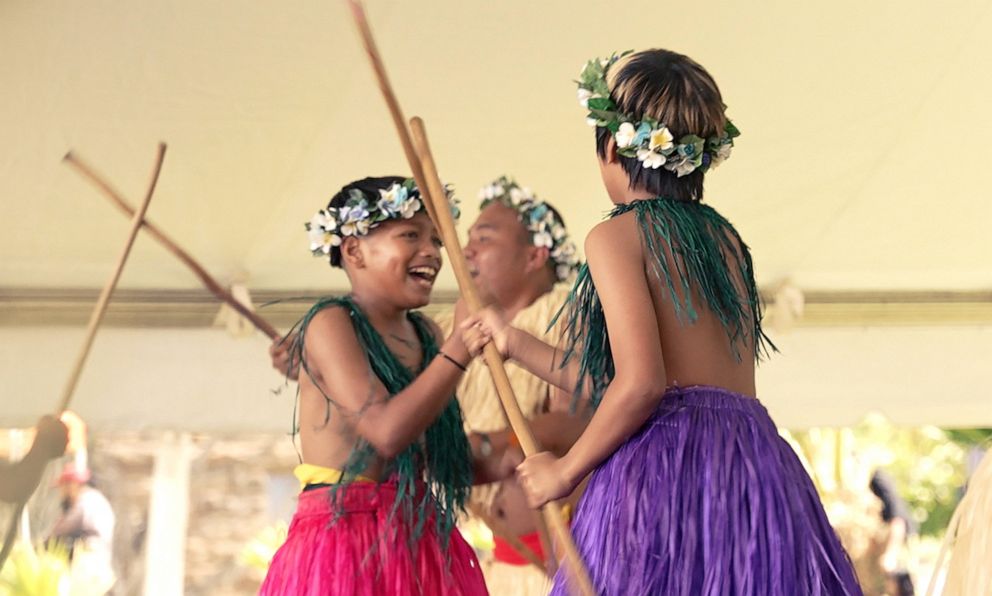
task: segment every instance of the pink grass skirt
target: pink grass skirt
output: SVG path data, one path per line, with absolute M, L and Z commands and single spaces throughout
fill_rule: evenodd
M 425 522 L 423 534 L 412 550 L 408 542 L 409 526 L 400 510 L 391 516 L 396 490 L 395 485 L 358 482 L 339 489 L 332 505 L 329 487 L 302 492 L 286 541 L 275 555 L 259 593 L 266 596 L 285 595 L 351 595 L 374 596 L 383 595 L 412 596 L 416 595 L 475 596 L 488 594 L 479 564 L 473 551 L 456 529 L 452 533 L 446 550 L 442 548 L 432 519 Z

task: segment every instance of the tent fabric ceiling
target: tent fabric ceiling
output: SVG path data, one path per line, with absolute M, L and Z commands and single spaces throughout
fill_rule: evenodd
M 667 47 L 692 55 L 713 73 L 743 134 L 732 159 L 709 177 L 707 199 L 738 225 L 754 250 L 760 284 L 790 278 L 799 288 L 820 290 L 976 290 L 992 286 L 992 247 L 985 230 L 992 217 L 992 168 L 987 167 L 992 120 L 986 101 L 992 91 L 992 2 L 975 0 L 939 6 L 925 2 L 739 3 L 576 2 L 368 1 L 369 17 L 405 111 L 425 117 L 442 175 L 459 189 L 468 219 L 474 217 L 476 188 L 499 174 L 509 173 L 560 207 L 579 239 L 609 208 L 596 171 L 592 142 L 571 83 L 585 59 L 628 48 Z M 0 2 L 0 218 L 6 225 L 0 240 L 0 287 L 96 287 L 101 285 L 125 235 L 126 220 L 59 161 L 69 148 L 77 151 L 136 201 L 144 192 L 157 140 L 170 143 L 163 174 L 148 216 L 224 279 L 259 289 L 342 287 L 344 278 L 308 256 L 302 224 L 341 184 L 363 175 L 408 171 L 343 2 L 195 2 L 188 0 L 70 2 Z M 147 238 L 140 239 L 122 281 L 122 288 L 197 288 L 197 279 Z M 449 271 L 438 287 L 455 287 Z
M 783 279 L 812 295 L 985 295 L 992 287 L 992 247 L 986 229 L 992 220 L 992 169 L 987 164 L 992 127 L 992 0 L 966 0 L 944 5 L 920 2 L 714 2 L 702 3 L 438 0 L 429 2 L 367 1 L 369 17 L 403 108 L 425 119 L 442 176 L 457 187 L 467 222 L 476 215 L 476 189 L 501 173 L 511 174 L 559 207 L 579 240 L 610 207 L 597 175 L 591 132 L 584 124 L 572 81 L 586 59 L 630 48 L 667 47 L 693 56 L 713 73 L 742 135 L 731 160 L 707 178 L 707 199 L 734 221 L 753 248 L 759 283 L 772 292 Z M 298 295 L 345 286 L 344 276 L 309 256 L 302 224 L 343 184 L 360 176 L 408 171 L 343 1 L 238 2 L 175 0 L 62 2 L 0 1 L 0 175 L 0 294 L 46 296 L 89 292 L 103 284 L 124 240 L 128 221 L 59 160 L 72 148 L 136 202 L 147 184 L 157 141 L 168 141 L 169 151 L 149 217 L 225 282 L 245 284 L 257 295 Z M 854 423 L 868 409 L 882 409 L 900 424 L 992 424 L 984 373 L 992 347 L 987 321 L 930 328 L 847 326 L 799 329 L 781 339 L 782 353 L 757 373 L 763 399 L 784 426 Z M 103 329 L 77 396 L 79 410 L 99 428 L 177 428 L 205 430 L 285 430 L 291 417 L 291 398 L 267 392 L 280 382 L 267 367 L 263 339 L 238 340 L 214 329 Z M 0 424 L 24 425 L 49 408 L 80 328 L 0 326 L 0 376 L 5 382 Z M 200 290 L 197 279 L 147 236 L 140 236 L 120 284 L 135 295 L 184 295 Z M 437 288 L 450 296 L 455 279 L 446 269 Z

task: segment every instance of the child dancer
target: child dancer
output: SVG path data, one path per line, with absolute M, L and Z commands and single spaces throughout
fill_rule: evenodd
M 725 107 L 715 82 L 701 66 L 683 55 L 663 50 L 651 50 L 589 62 L 581 74 L 579 97 L 596 129 L 597 152 L 604 185 L 615 206 L 608 220 L 596 226 L 585 241 L 587 262 L 570 297 L 565 356 L 542 342 L 507 325 L 496 312 L 486 311 L 463 322 L 464 338 L 473 353 L 491 339 L 502 352 L 538 376 L 589 399 L 597 409 L 585 432 L 563 458 L 544 453 L 528 458 L 517 470 L 532 507 L 566 496 L 591 471 L 592 475 L 572 529 L 597 589 L 604 594 L 725 595 L 861 594 L 851 565 L 825 515 L 811 480 L 755 396 L 754 367 L 756 357 L 769 345 L 761 329 L 759 300 L 748 249 L 730 223 L 702 201 L 704 173 L 727 158 L 738 132 L 724 114 Z M 552 594 L 564 595 L 566 575 L 558 574 Z
M 444 342 L 436 325 L 412 309 L 426 305 L 441 264 L 440 242 L 412 180 L 385 177 L 364 179 L 345 186 L 308 224 L 313 254 L 328 257 L 332 266 L 344 268 L 352 285 L 349 296 L 319 300 L 297 325 L 291 356 L 302 366 L 299 378 L 299 431 L 303 463 L 294 471 L 304 486 L 286 541 L 275 556 L 260 593 L 266 595 L 487 594 L 484 581 L 473 552 L 455 528 L 456 513 L 468 496 L 473 476 L 471 455 L 454 391 L 469 358 L 460 338 L 453 336 Z

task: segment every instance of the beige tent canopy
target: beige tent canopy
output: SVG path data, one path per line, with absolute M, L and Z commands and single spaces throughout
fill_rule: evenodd
M 777 334 L 784 353 L 761 369 L 758 388 L 781 423 L 792 426 L 847 423 L 876 408 L 904 423 L 992 424 L 992 398 L 987 371 L 992 358 L 992 244 L 986 231 L 992 219 L 989 96 L 992 90 L 992 2 L 975 0 L 951 3 L 754 3 L 369 1 L 369 15 L 404 109 L 425 118 L 442 175 L 460 191 L 467 221 L 476 215 L 476 188 L 501 173 L 511 174 L 562 209 L 575 236 L 581 239 L 610 206 L 597 178 L 592 139 L 571 83 L 585 60 L 617 50 L 663 46 L 687 53 L 708 68 L 721 86 L 730 116 L 743 132 L 732 159 L 709 177 L 706 198 L 735 222 L 754 250 L 759 281 L 772 298 L 783 280 L 806 295 L 806 315 L 791 332 Z M 0 3 L 0 222 L 0 397 L 0 426 L 26 424 L 53 406 L 89 304 L 111 267 L 128 222 L 59 160 L 74 148 L 133 198 L 141 196 L 159 139 L 171 146 L 149 216 L 223 280 L 248 287 L 257 300 L 340 290 L 345 278 L 308 254 L 302 223 L 341 185 L 359 176 L 407 171 L 343 2 L 209 3 L 175 0 L 70 3 L 40 0 Z M 98 428 L 287 429 L 290 396 L 273 397 L 263 338 L 239 339 L 209 327 L 215 307 L 190 273 L 150 239 L 140 238 L 124 274 L 113 327 L 101 333 L 77 396 L 77 409 Z M 437 287 L 449 296 L 455 284 L 446 270 Z

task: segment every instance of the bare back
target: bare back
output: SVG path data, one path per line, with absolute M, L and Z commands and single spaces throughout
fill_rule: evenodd
M 649 289 L 657 322 L 668 386 L 712 385 L 750 396 L 755 396 L 753 339 L 749 337 L 732 347 L 726 330 L 717 316 L 707 307 L 706 302 L 696 289 L 691 299 L 698 316 L 694 322 L 689 322 L 684 315 L 677 314 L 669 290 L 652 269 L 651 255 L 641 248 L 643 270 Z M 615 228 L 610 232 L 618 238 L 641 239 L 641 232 L 634 212 L 628 212 L 608 222 Z M 677 270 L 671 254 L 666 248 L 665 254 L 670 270 Z M 745 292 L 743 280 L 735 276 L 734 283 L 739 293 Z M 680 299 L 682 290 L 676 286 Z

